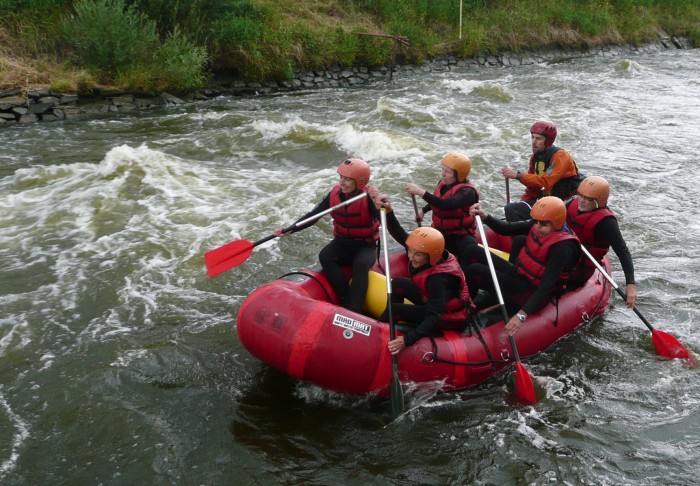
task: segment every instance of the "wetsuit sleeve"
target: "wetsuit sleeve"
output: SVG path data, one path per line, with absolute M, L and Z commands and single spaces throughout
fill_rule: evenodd
M 528 301 L 522 306 L 522 310 L 529 315 L 541 309 L 549 300 L 556 285 L 558 284 L 561 273 L 572 268 L 578 262 L 581 252 L 578 241 L 572 240 L 567 240 L 551 246 L 542 281 Z
M 530 172 L 521 175 L 520 182 L 526 186 L 526 191 L 522 198 L 527 200 L 536 199 L 540 190 L 551 190 L 556 183 L 565 178 L 576 176 L 576 167 L 573 159 L 567 151 L 563 149 L 559 149 L 552 157 L 551 162 L 551 173 L 546 173 L 540 176 Z
M 463 187 L 457 191 L 454 195 L 446 199 L 441 198 L 427 191 L 425 193 L 422 197 L 429 205 L 443 210 L 449 210 L 458 208 L 469 207 L 478 202 L 477 192 L 472 187 Z
M 627 285 L 631 284 L 635 284 L 634 267 L 632 258 L 625 241 L 620 231 L 618 222 L 615 218 L 609 217 L 599 222 L 594 229 L 594 236 L 597 241 L 607 242 L 618 257 L 624 273 Z
M 379 210 L 374 203 L 374 202 L 369 194 L 367 194 L 368 199 L 369 197 L 368 205 L 371 216 L 372 215 L 373 219 L 378 220 L 380 219 L 380 212 Z
M 429 276 L 426 280 L 426 288 L 428 296 L 425 306 L 426 315 L 422 322 L 415 328 L 405 334 L 404 337 L 405 344 L 408 346 L 412 345 L 420 339 L 427 336 L 431 335 L 438 325 L 446 307 L 446 303 L 449 296 L 449 290 L 451 285 L 450 276 L 445 274 L 436 274 Z
M 406 239 L 408 238 L 408 234 L 403 228 L 400 224 L 393 211 L 387 213 L 387 229 L 391 235 L 397 242 L 403 246 L 405 246 Z
M 508 222 L 489 215 L 484 222 L 486 224 L 495 232 L 501 235 L 518 235 L 520 234 L 527 235 L 534 223 L 532 219 L 524 221 Z
M 301 217 L 295 222 L 295 224 L 306 219 L 322 212 L 330 208 L 330 191 L 312 210 Z M 301 226 L 297 226 L 290 232 L 293 233 L 305 229 L 315 224 L 319 220 L 315 220 L 305 224 Z

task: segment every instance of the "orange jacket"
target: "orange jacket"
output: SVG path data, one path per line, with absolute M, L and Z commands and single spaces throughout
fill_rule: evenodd
M 535 155 L 531 156 L 529 164 L 529 169 L 526 174 L 522 174 L 519 180 L 527 188 L 520 200 L 535 200 L 545 196 L 551 195 L 553 186 L 561 180 L 577 175 L 577 168 L 573 158 L 566 150 L 559 148 L 552 156 L 548 166 L 543 162 L 535 162 Z M 541 155 L 538 159 L 542 159 Z

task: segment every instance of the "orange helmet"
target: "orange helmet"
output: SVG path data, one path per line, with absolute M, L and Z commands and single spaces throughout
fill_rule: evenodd
M 337 173 L 344 177 L 350 178 L 355 180 L 358 190 L 362 191 L 369 181 L 370 177 L 370 168 L 368 163 L 363 160 L 356 158 L 348 158 L 342 162 L 338 168 Z
M 557 197 L 552 196 L 548 196 L 540 199 L 535 203 L 530 212 L 531 218 L 542 221 L 550 221 L 556 230 L 560 230 L 563 226 L 566 220 L 567 210 L 563 201 Z
M 445 241 L 443 235 L 437 229 L 430 227 L 421 227 L 413 231 L 408 237 L 405 242 L 406 246 L 415 251 L 425 253 L 429 255 L 429 260 L 431 265 L 435 265 L 442 257 L 445 247 Z
M 539 120 L 532 124 L 529 132 L 541 135 L 545 137 L 545 147 L 551 146 L 555 140 L 557 136 L 557 131 L 556 126 L 552 123 L 548 121 L 544 120 Z
M 458 182 L 463 182 L 468 178 L 471 168 L 471 163 L 469 158 L 464 154 L 457 152 L 451 152 L 443 157 L 441 164 L 456 171 L 457 173 L 457 178 Z
M 610 186 L 607 180 L 599 176 L 589 176 L 581 182 L 578 188 L 578 193 L 586 197 L 593 198 L 597 201 L 598 208 L 605 207 L 610 193 Z

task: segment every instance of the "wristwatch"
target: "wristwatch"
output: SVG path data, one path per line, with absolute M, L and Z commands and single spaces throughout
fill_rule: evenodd
M 525 322 L 525 321 L 527 317 L 526 315 L 519 313 L 517 313 L 516 316 L 521 322 Z

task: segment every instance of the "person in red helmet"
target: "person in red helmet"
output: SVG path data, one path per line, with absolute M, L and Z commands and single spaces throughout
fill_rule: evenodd
M 590 253 L 602 266 L 602 259 L 612 247 L 620 262 L 626 279 L 626 305 L 631 308 L 635 306 L 636 300 L 636 290 L 633 260 L 620 230 L 615 214 L 608 208 L 607 204 L 610 193 L 610 186 L 607 180 L 599 176 L 590 176 L 583 180 L 578 188 L 578 196 L 569 203 L 567 209 L 567 223 Z M 589 279 L 596 269 L 593 263 L 587 258 L 583 258 L 571 278 L 572 285 L 582 285 Z
M 478 204 L 471 211 L 481 216 L 492 230 L 500 234 L 519 234 L 514 239 L 509 262 L 495 255 L 491 255 L 502 294 L 507 304 L 520 307 L 518 312 L 510 318 L 505 327 L 507 334 L 512 335 L 526 322 L 527 316 L 545 306 L 553 294 L 564 290 L 571 273 L 581 259 L 581 253 L 579 240 L 566 224 L 567 210 L 563 200 L 553 196 L 547 196 L 538 200 L 531 209 L 531 220 L 515 222 L 507 222 L 487 215 Z M 474 296 L 478 307 L 487 307 L 494 300 L 495 288 L 483 249 L 476 245 L 472 248 L 480 251 L 479 262 L 470 264 L 466 270 L 466 278 L 470 295 Z M 482 299 L 476 295 L 482 289 L 488 293 L 488 299 Z
M 530 127 L 532 150 L 528 171 L 524 174 L 505 165 L 501 170 L 502 174 L 509 179 L 516 179 L 526 187 L 520 201 L 509 203 L 504 208 L 507 221 L 518 221 L 530 219 L 530 210 L 537 200 L 545 196 L 556 196 L 563 200 L 567 200 L 575 194 L 578 184 L 582 179 L 575 161 L 567 151 L 554 145 L 557 134 L 556 126 L 551 122 L 543 120 L 538 120 Z
M 365 192 L 368 196 L 331 212 L 333 223 L 333 238 L 319 253 L 320 264 L 341 305 L 354 312 L 362 313 L 362 306 L 368 286 L 368 273 L 376 258 L 377 242 L 379 238 L 379 211 L 373 202 L 369 192 L 377 190 L 368 185 L 370 178 L 370 167 L 368 163 L 358 158 L 349 158 L 341 162 L 337 170 L 339 181 L 322 200 L 309 212 L 296 221 L 302 221 Z M 298 226 L 288 233 L 283 233 L 282 227 L 275 230 L 274 235 L 284 236 L 312 226 L 318 219 L 306 224 Z M 349 284 L 342 269 L 346 265 L 352 265 L 352 284 Z
M 387 211 L 387 228 L 395 240 L 406 248 L 406 262 L 409 277 L 396 277 L 392 279 L 392 309 L 393 317 L 411 329 L 387 344 L 391 354 L 396 354 L 406 347 L 412 345 L 422 338 L 433 335 L 441 329 L 461 330 L 465 328 L 468 316 L 474 309 L 466 284 L 466 280 L 456 257 L 445 249 L 445 240 L 441 232 L 432 227 L 421 227 L 408 234 L 401 226 L 392 210 L 388 195 L 377 195 L 374 200 L 377 207 L 384 207 Z M 388 322 L 388 308 L 378 320 Z M 404 304 L 404 298 L 409 300 L 413 304 Z
M 418 214 L 417 218 L 421 221 L 425 213 L 432 210 L 432 227 L 438 230 L 444 237 L 447 250 L 454 255 L 459 258 L 468 245 L 476 244 L 475 233 L 475 219 L 469 212 L 470 207 L 479 201 L 479 195 L 475 186 L 468 180 L 471 169 L 471 160 L 465 155 L 458 152 L 450 152 L 441 159 L 441 179 L 433 193 L 432 193 L 413 183 L 406 184 L 406 189 L 409 194 L 423 198 L 427 204 Z

